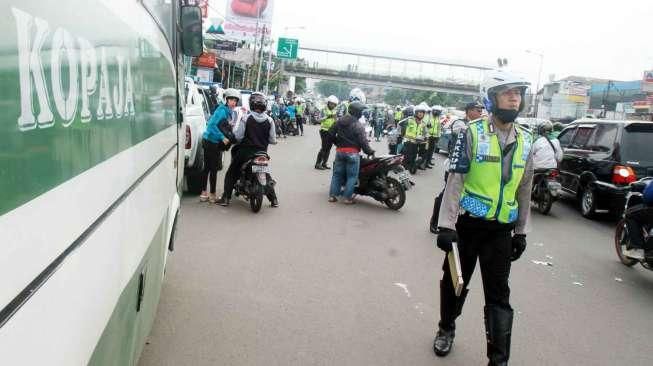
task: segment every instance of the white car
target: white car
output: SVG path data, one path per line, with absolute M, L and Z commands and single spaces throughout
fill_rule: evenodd
M 203 95 L 198 89 L 198 87 L 191 78 L 186 78 L 185 83 L 185 109 L 184 113 L 185 137 L 185 161 L 184 172 L 186 184 L 186 190 L 191 193 L 198 194 L 202 191 L 206 182 L 201 181 L 202 172 L 204 168 L 204 161 L 203 150 L 201 143 L 203 134 L 206 129 L 207 119 L 211 117 L 208 105 Z

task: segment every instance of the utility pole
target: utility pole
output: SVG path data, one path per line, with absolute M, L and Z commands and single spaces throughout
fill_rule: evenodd
M 256 91 L 259 91 L 260 79 L 261 73 L 261 69 L 263 62 L 263 51 L 265 36 L 266 30 L 266 26 L 264 25 L 262 30 L 261 41 L 258 69 L 257 73 L 256 86 Z
M 266 94 L 269 94 L 269 83 L 271 68 L 272 53 L 273 47 L 272 48 L 273 42 L 271 38 L 270 41 L 270 46 L 268 58 L 267 70 L 266 83 L 265 90 Z

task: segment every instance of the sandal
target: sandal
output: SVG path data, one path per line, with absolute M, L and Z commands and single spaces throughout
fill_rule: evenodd
M 337 202 L 337 198 L 332 196 L 330 198 L 329 196 L 328 202 L 332 202 L 331 203 Z

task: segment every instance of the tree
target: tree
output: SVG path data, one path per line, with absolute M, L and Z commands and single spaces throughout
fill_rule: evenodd
M 351 88 L 348 83 L 339 81 L 322 80 L 316 83 L 316 88 L 319 93 L 325 96 L 334 95 L 341 100 L 347 99 Z
M 384 101 L 386 104 L 393 105 L 399 105 L 403 104 L 406 97 L 406 91 L 402 89 L 394 88 L 391 89 L 386 91 L 385 95 L 384 96 Z

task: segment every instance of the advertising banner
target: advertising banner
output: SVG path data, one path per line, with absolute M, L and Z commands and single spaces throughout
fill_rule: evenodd
M 198 66 L 213 68 L 215 67 L 216 59 L 216 55 L 212 53 L 208 52 L 203 52 L 200 56 L 196 58 L 195 63 Z
M 649 71 L 645 71 L 641 85 L 642 87 L 642 91 L 647 92 L 653 92 L 653 70 L 647 70 Z
M 239 40 L 253 41 L 257 36 L 260 37 L 263 32 L 269 37 L 271 33 L 271 29 L 273 14 L 274 0 L 228 0 L 227 5 L 225 21 L 223 25 L 226 35 Z

